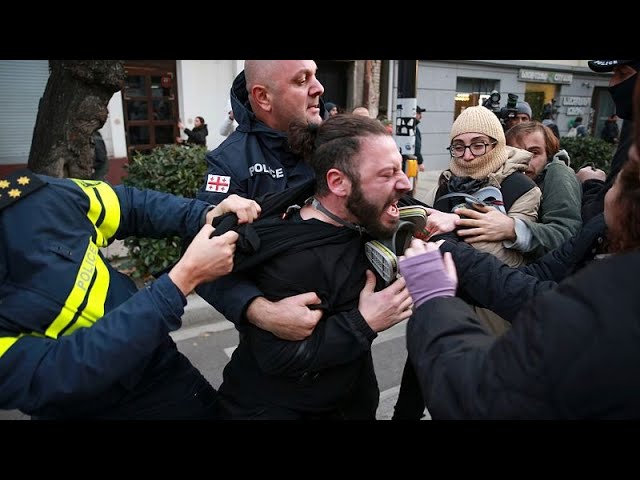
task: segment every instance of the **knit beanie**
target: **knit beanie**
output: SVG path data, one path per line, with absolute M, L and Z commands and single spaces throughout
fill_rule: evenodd
M 532 110 L 530 106 L 527 102 L 523 101 L 518 101 L 516 104 L 516 111 L 520 114 L 527 114 L 530 120 L 532 117 Z
M 457 118 L 451 128 L 450 137 L 451 141 L 459 135 L 467 133 L 476 133 L 485 135 L 497 141 L 493 149 L 486 154 L 467 161 L 462 158 L 451 157 L 449 168 L 454 175 L 460 177 L 471 177 L 475 179 L 485 179 L 491 173 L 498 171 L 507 160 L 508 155 L 503 127 L 496 115 L 488 109 L 482 106 L 467 107 Z

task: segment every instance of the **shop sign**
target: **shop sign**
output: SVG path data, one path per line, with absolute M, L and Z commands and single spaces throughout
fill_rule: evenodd
M 566 113 L 567 116 L 573 116 L 584 115 L 584 108 L 580 107 L 568 107 Z
M 562 96 L 562 106 L 589 106 L 591 102 L 590 97 L 576 96 Z
M 563 84 L 572 84 L 573 75 L 569 73 L 554 72 L 537 70 L 519 69 L 518 79 L 521 81 L 544 83 Z

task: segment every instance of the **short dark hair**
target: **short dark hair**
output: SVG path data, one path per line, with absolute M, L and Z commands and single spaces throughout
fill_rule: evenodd
M 357 165 L 353 163 L 353 158 L 361 149 L 361 139 L 372 136 L 390 135 L 385 126 L 377 119 L 351 114 L 342 114 L 331 117 L 319 124 L 311 124 L 300 121 L 295 121 L 291 123 L 288 134 L 290 150 L 302 156 L 305 160 L 314 170 L 316 179 L 316 193 L 321 195 L 330 192 L 326 181 L 326 173 L 332 168 L 337 168 L 354 181 L 359 180 Z

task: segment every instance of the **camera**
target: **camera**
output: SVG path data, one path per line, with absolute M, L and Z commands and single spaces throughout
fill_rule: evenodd
M 508 99 L 506 107 L 501 108 L 500 105 L 501 95 L 497 90 L 493 90 L 488 97 L 481 105 L 490 110 L 503 122 L 510 118 L 514 118 L 517 114 L 517 109 L 518 95 L 510 93 L 508 95 Z
M 501 95 L 497 90 L 493 90 L 488 97 L 481 105 L 487 108 L 497 115 L 499 116 L 500 110 L 500 105 Z

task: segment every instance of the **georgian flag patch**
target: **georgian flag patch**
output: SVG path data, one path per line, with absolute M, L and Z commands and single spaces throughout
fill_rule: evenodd
M 208 174 L 205 190 L 207 191 L 224 193 L 228 192 L 230 184 L 230 176 L 223 176 Z

